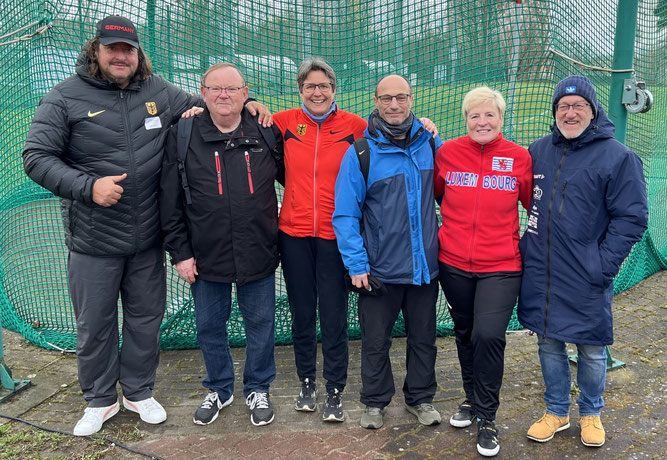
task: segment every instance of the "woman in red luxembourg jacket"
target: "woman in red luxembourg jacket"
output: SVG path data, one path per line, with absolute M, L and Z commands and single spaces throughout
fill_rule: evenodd
M 465 396 L 465 400 L 449 421 L 453 427 L 467 427 L 476 419 L 478 423 L 477 451 L 483 456 L 492 456 L 498 454 L 499 448 L 495 419 L 503 377 L 505 334 L 520 289 L 522 265 L 519 249 L 519 202 L 528 210 L 532 192 L 532 160 L 527 150 L 503 138 L 501 132 L 506 104 L 501 94 L 486 87 L 479 87 L 470 91 L 463 100 L 463 112 L 469 135 L 445 142 L 435 155 L 435 196 L 441 203 L 442 225 L 439 231 L 439 277 L 453 322 Z
M 330 65 L 318 58 L 309 58 L 302 63 L 297 74 L 297 82 L 303 106 L 277 113 L 272 118 L 283 135 L 286 173 L 285 188 L 279 219 L 279 237 L 282 269 L 286 285 L 292 320 L 292 333 L 297 373 L 302 385 L 295 406 L 295 410 L 311 412 L 317 409 L 316 366 L 317 357 L 316 312 L 319 304 L 319 314 L 323 361 L 323 375 L 326 382 L 326 395 L 322 416 L 325 421 L 340 422 L 344 420 L 341 396 L 346 384 L 348 364 L 347 308 L 348 294 L 344 276 L 346 272 L 338 249 L 332 224 L 335 183 L 343 156 L 355 139 L 363 136 L 367 122 L 357 115 L 338 109 L 334 100 L 336 89 L 336 76 Z

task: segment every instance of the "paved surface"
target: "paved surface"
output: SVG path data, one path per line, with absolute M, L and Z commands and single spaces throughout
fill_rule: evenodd
M 233 357 L 238 364 L 234 404 L 222 411 L 217 421 L 205 428 L 192 424 L 192 414 L 206 393 L 200 383 L 205 371 L 199 350 L 162 352 L 154 396 L 166 406 L 169 418 L 163 425 L 151 426 L 139 421 L 137 415 L 124 410 L 105 425 L 101 434 L 136 440 L 128 443 L 133 447 L 168 459 L 233 458 L 273 459 L 287 458 L 370 459 L 479 458 L 475 449 L 476 431 L 472 428 L 454 429 L 446 421 L 463 397 L 453 337 L 438 338 L 437 389 L 434 403 L 446 422 L 434 427 L 422 427 L 404 408 L 400 390 L 404 373 L 405 339 L 395 339 L 391 351 L 398 392 L 390 406 L 382 430 L 365 430 L 358 426 L 362 408 L 358 400 L 360 385 L 360 341 L 350 342 L 349 384 L 344 394 L 346 421 L 340 425 L 321 422 L 322 395 L 317 413 L 294 412 L 293 406 L 298 389 L 291 347 L 277 347 L 276 352 L 278 375 L 270 391 L 276 412 L 275 422 L 265 427 L 252 427 L 243 399 L 240 375 L 245 349 L 233 349 Z M 497 423 L 500 433 L 501 450 L 497 458 L 528 459 L 584 458 L 589 459 L 662 459 L 667 457 L 667 442 L 665 438 L 667 379 L 664 369 L 667 302 L 667 271 L 662 271 L 616 297 L 614 303 L 616 341 L 612 348 L 613 356 L 627 363 L 625 368 L 608 373 L 603 422 L 607 432 L 607 443 L 601 448 L 587 448 L 580 443 L 576 407 L 571 412 L 573 425 L 546 444 L 531 443 L 525 436 L 526 430 L 543 412 L 541 375 L 537 358 L 536 337 L 523 332 L 508 334 L 504 383 Z M 13 332 L 5 331 L 5 358 L 16 378 L 30 378 L 34 385 L 0 405 L 0 413 L 17 416 L 54 428 L 70 431 L 85 406 L 77 383 L 75 357 L 35 348 Z M 141 458 L 117 449 L 103 454 L 103 458 Z

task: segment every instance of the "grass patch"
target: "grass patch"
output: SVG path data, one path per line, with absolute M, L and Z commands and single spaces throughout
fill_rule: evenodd
M 0 427 L 0 459 L 40 460 L 44 459 L 59 460 L 91 460 L 127 458 L 125 454 L 130 454 L 102 439 L 79 438 L 68 435 L 47 432 L 15 423 L 8 423 Z M 144 435 L 133 426 L 127 426 L 116 432 L 107 434 L 118 442 L 126 443 L 140 441 Z

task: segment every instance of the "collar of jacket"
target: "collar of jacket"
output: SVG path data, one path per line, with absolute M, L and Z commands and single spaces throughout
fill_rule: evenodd
M 402 149 L 391 142 L 380 132 L 375 129 L 370 122 L 370 115 L 368 121 L 369 122 L 365 133 L 367 138 L 374 140 L 382 148 L 390 148 L 405 151 L 408 147 L 413 145 L 420 137 L 426 131 L 423 125 L 415 115 L 412 127 L 410 131 L 410 139 L 407 144 L 406 149 Z
M 333 121 L 336 118 L 338 111 L 337 107 L 321 124 L 319 124 L 316 122 L 309 116 L 307 112 L 303 110 L 303 107 L 299 107 L 298 110 L 302 113 L 303 117 L 308 125 L 324 127 Z M 301 123 L 301 121 L 298 122 Z
M 495 149 L 502 143 L 503 137 L 502 133 L 500 131 L 497 137 L 491 141 L 487 143 L 482 145 L 475 141 L 468 135 L 465 136 L 469 144 L 476 150 L 481 151 L 484 147 L 484 153 L 490 153 Z
M 245 107 L 242 109 L 241 116 L 241 121 L 238 127 L 231 133 L 223 133 L 214 125 L 210 112 L 207 107 L 204 107 L 204 111 L 199 115 L 198 127 L 200 135 L 205 142 L 217 142 L 222 140 L 235 139 L 251 136 L 257 137 L 260 132 L 254 132 L 251 127 L 253 123 L 248 123 L 248 118 L 252 118 Z

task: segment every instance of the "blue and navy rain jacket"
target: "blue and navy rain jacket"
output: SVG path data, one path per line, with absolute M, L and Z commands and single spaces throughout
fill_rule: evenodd
M 410 133 L 407 147 L 402 149 L 393 144 L 369 125 L 364 134 L 370 149 L 370 163 L 368 179 L 365 183 L 354 146 L 349 147 L 343 158 L 336 183 L 333 225 L 341 255 L 350 275 L 370 273 L 385 283 L 426 285 L 438 277 L 438 229 L 433 192 L 434 153 L 429 140 L 432 134 L 426 131 L 421 123 L 415 119 Z M 436 151 L 443 143 L 437 136 L 435 145 Z

